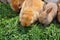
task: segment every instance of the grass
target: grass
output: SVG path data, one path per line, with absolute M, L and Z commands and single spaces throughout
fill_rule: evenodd
M 37 23 L 30 25 L 32 26 L 27 27 L 23 27 L 19 22 L 19 14 L 11 9 L 9 5 L 7 4 L 0 3 L 0 40 L 60 40 L 60 24 L 56 23 L 58 22 L 53 22 L 49 25 L 48 26 L 44 26 L 41 24 Z

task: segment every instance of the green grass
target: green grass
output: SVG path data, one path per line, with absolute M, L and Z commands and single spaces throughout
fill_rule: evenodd
M 58 22 L 53 22 L 49 25 L 48 26 L 44 26 L 41 24 L 36 23 L 31 25 L 32 26 L 27 27 L 23 27 L 19 22 L 19 13 L 16 12 L 12 10 L 8 4 L 6 4 L 0 3 L 0 40 L 60 40 L 60 24 L 56 23 Z

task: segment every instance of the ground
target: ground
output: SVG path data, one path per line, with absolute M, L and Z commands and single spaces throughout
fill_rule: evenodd
M 58 22 L 54 21 L 49 25 L 47 26 L 43 26 L 42 24 L 38 23 L 33 24 L 27 27 L 23 27 L 19 22 L 19 13 L 14 11 L 10 8 L 9 4 L 6 4 L 0 3 L 0 40 L 60 40 L 60 24 Z

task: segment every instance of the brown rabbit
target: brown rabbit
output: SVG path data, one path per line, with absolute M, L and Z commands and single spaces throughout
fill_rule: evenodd
M 19 10 L 21 7 L 24 1 L 25 0 L 11 0 L 10 3 L 11 8 L 15 11 L 19 11 Z
M 35 22 L 37 20 L 39 13 L 43 8 L 44 2 L 41 0 L 25 0 L 22 6 L 21 13 L 20 11 L 19 19 L 22 25 L 24 26 L 28 26 Z
M 57 5 L 56 4 L 51 2 L 52 3 L 48 3 L 45 7 L 44 5 L 45 10 L 41 13 L 40 12 L 39 18 L 39 22 L 46 25 L 50 24 L 55 17 L 57 13 Z

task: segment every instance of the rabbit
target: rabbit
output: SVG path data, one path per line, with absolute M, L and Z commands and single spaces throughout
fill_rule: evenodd
M 39 12 L 42 11 L 44 4 L 45 3 L 41 0 L 25 0 L 22 6 L 21 11 L 19 15 L 19 20 L 22 26 L 29 26 L 37 20 L 39 15 Z
M 39 14 L 39 22 L 45 25 L 46 25 L 50 24 L 57 14 L 57 4 L 51 2 L 47 3 L 44 7 L 45 11 L 44 9 L 43 12 Z
M 18 12 L 20 9 L 24 1 L 25 0 L 11 0 L 10 3 L 10 5 L 13 10 Z

